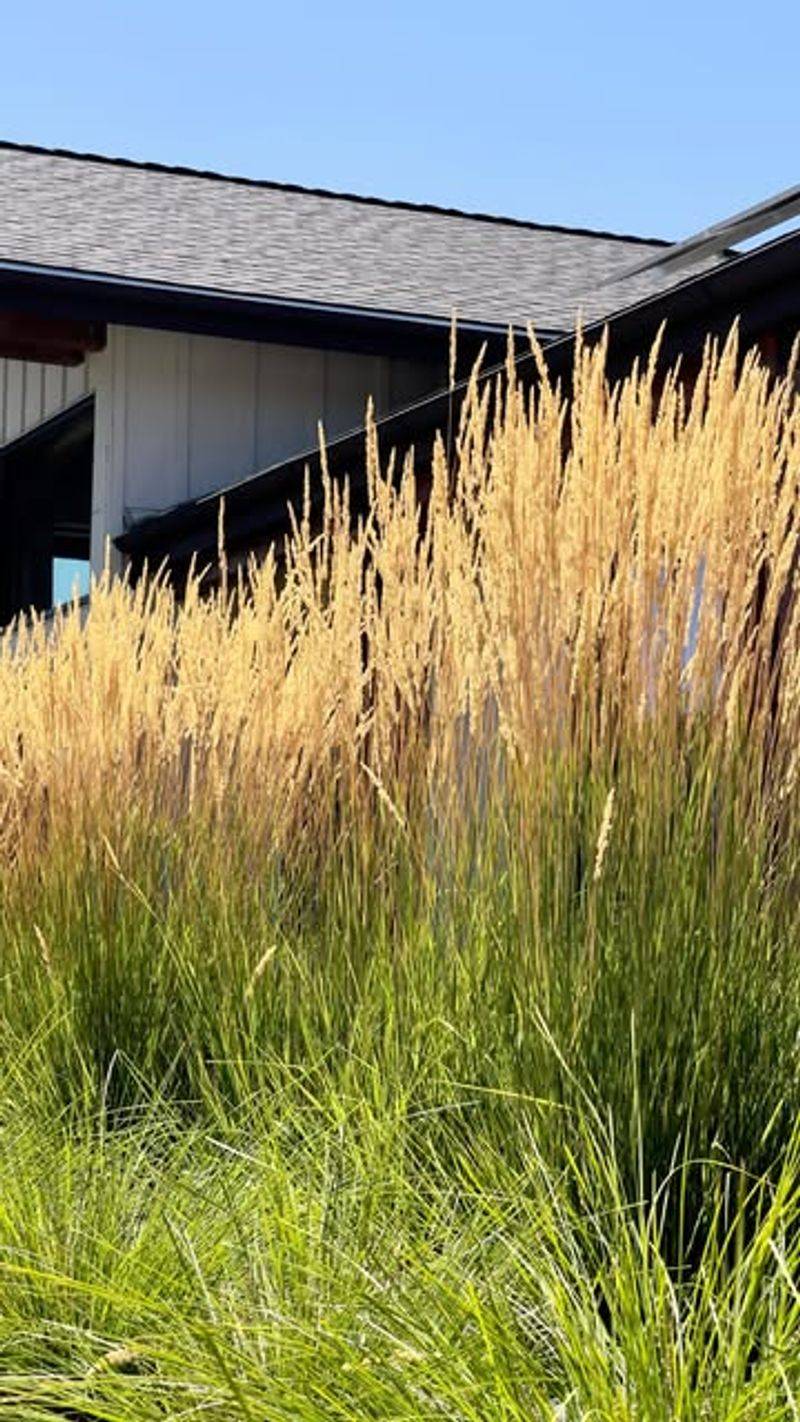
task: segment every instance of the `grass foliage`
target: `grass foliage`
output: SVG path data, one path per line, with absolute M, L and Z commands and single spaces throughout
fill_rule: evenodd
M 800 705 L 800 608 L 796 596 L 800 410 L 792 377 L 778 382 L 730 339 L 692 382 L 656 379 L 654 361 L 611 390 L 601 350 L 579 350 L 570 405 L 543 378 L 531 396 L 507 378 L 472 387 L 452 458 L 438 445 L 430 468 L 397 467 L 369 433 L 369 514 L 353 523 L 347 493 L 326 481 L 321 519 L 310 491 L 285 551 L 210 583 L 198 572 L 179 606 L 165 578 L 100 581 L 84 622 L 77 608 L 9 630 L 0 643 L 0 1407 L 20 1419 L 153 1419 L 620 1422 L 787 1422 L 800 1414 L 800 821 L 796 811 Z

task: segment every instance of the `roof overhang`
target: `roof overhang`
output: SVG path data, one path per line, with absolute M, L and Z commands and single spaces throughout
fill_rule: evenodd
M 745 344 L 773 325 L 800 320 L 800 233 L 792 233 L 588 326 L 582 338 L 592 343 L 608 331 L 610 375 L 624 374 L 635 355 L 647 350 L 666 321 L 661 350 L 662 361 L 672 362 L 677 355 L 701 351 L 708 335 L 725 335 L 737 318 Z M 141 521 L 116 540 L 118 547 L 138 563 L 169 558 L 177 566 L 194 556 L 214 556 L 220 503 L 224 496 L 226 541 L 229 548 L 267 540 L 286 531 L 288 503 L 299 499 L 306 469 L 319 488 L 320 456 L 318 450 L 309 450 L 226 489 Z M 437 431 L 455 428 L 468 385 L 464 381 L 450 391 L 443 391 L 378 421 L 377 432 L 382 451 L 414 449 L 420 461 L 428 455 Z M 326 450 L 327 465 L 333 474 L 349 474 L 354 488 L 363 478 L 365 441 L 363 428 L 331 443 Z M 551 375 L 568 385 L 573 367 L 575 336 L 546 343 L 544 353 Z M 526 387 L 538 379 L 538 365 L 529 353 L 516 360 L 517 375 Z M 502 376 L 503 366 L 487 366 L 481 380 Z
M 445 356 L 451 322 L 439 316 L 296 301 L 262 295 L 144 281 L 126 277 L 55 268 L 0 260 L 0 310 L 55 319 L 136 326 L 266 342 L 375 353 Z M 458 320 L 459 344 L 464 355 L 486 343 L 499 357 L 507 338 L 507 328 L 491 323 Z
M 587 329 L 586 336 L 593 339 L 608 327 L 611 374 L 617 373 L 637 350 L 645 349 L 666 322 L 661 352 L 662 360 L 674 360 L 678 355 L 698 353 L 709 336 L 725 336 L 737 320 L 743 342 L 748 345 L 760 334 L 778 325 L 800 321 L 800 231 L 793 231 L 678 283 L 656 295 L 623 308 Z M 571 361 L 575 338 L 567 337 L 550 346 L 549 359 L 557 359 L 562 373 Z

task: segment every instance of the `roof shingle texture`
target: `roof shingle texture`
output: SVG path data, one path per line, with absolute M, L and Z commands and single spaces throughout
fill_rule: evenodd
M 598 284 L 648 255 L 663 250 L 662 244 L 413 207 L 78 156 L 24 150 L 0 147 L 0 260 L 273 299 L 449 319 L 455 307 L 461 320 L 504 325 L 529 321 L 542 331 L 570 329 L 578 313 L 598 315 Z M 632 291 L 626 282 L 600 289 L 599 308 L 613 310 L 629 300 L 654 289 L 648 277 Z

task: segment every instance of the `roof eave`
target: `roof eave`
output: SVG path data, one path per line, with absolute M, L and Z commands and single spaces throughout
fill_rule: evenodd
M 800 230 L 780 236 L 750 251 L 735 253 L 726 261 L 593 321 L 583 334 L 588 340 L 609 329 L 613 362 L 620 365 L 633 348 L 640 348 L 653 339 L 666 322 L 661 357 L 671 359 L 683 351 L 699 348 L 708 336 L 727 334 L 734 320 L 738 320 L 742 337 L 746 342 L 774 320 L 800 319 Z M 562 374 L 570 365 L 576 337 L 568 335 L 548 346 L 548 362 Z
M 295 345 L 379 353 L 445 355 L 450 329 L 450 318 L 431 314 L 307 302 L 266 295 L 145 281 L 133 278 L 0 260 L 0 306 L 14 310 L 59 317 Z M 458 325 L 460 339 L 475 348 L 486 340 L 493 349 L 506 342 L 508 325 L 460 318 Z
M 708 334 L 725 334 L 738 315 L 745 340 L 778 316 L 800 318 L 800 233 L 792 233 L 601 319 L 584 328 L 583 339 L 592 342 L 609 329 L 612 373 L 623 370 L 632 353 L 647 348 L 665 321 L 669 322 L 660 352 L 665 360 L 693 346 L 699 349 Z M 288 499 L 301 487 L 305 468 L 319 472 L 319 453 L 310 450 L 224 490 L 139 522 L 115 541 L 120 550 L 138 559 L 168 554 L 177 561 L 214 549 L 220 498 L 226 497 L 226 534 L 231 544 L 250 538 L 257 529 L 262 538 L 285 525 Z M 451 391 L 441 391 L 377 422 L 377 432 L 382 449 L 417 447 L 456 420 L 468 383 L 462 382 Z M 355 470 L 364 450 L 364 430 L 358 430 L 328 445 L 327 464 L 334 471 Z M 544 354 L 552 377 L 570 379 L 576 337 L 572 335 L 547 343 Z M 526 385 L 536 380 L 537 364 L 530 354 L 517 359 L 517 372 Z M 488 379 L 502 371 L 501 365 L 487 368 L 480 379 Z

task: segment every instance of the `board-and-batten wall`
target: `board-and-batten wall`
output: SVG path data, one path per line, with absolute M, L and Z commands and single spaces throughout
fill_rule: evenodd
M 441 368 L 409 360 L 112 326 L 105 351 L 91 358 L 90 379 L 96 395 L 94 494 L 92 560 L 101 566 L 107 534 L 118 532 L 126 522 L 209 492 L 317 445 L 317 423 L 322 419 L 328 439 L 363 424 L 367 397 L 373 396 L 378 414 L 401 406 L 434 389 L 442 380 Z
M 95 435 L 92 524 L 92 564 L 101 569 L 108 541 L 129 522 L 236 481 L 285 458 L 316 446 L 320 419 L 329 439 L 363 424 L 367 398 L 371 395 L 379 414 L 395 409 L 435 389 L 444 379 L 443 367 L 399 358 L 244 342 L 196 335 L 111 326 L 106 347 L 80 367 L 65 369 L 12 361 L 0 361 L 1 442 L 9 441 L 92 391 L 95 395 Z
M 0 358 L 0 445 L 10 442 L 87 394 L 89 389 L 89 370 L 86 364 L 73 367 L 48 366 L 38 363 Z

